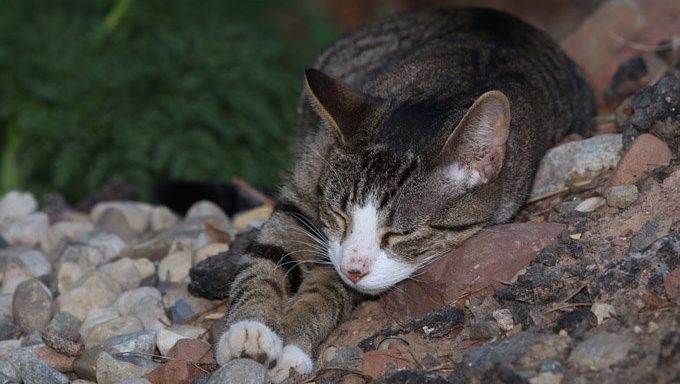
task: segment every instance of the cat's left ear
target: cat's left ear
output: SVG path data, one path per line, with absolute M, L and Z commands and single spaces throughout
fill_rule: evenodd
M 506 145 L 510 123 L 510 105 L 506 96 L 501 91 L 489 91 L 480 96 L 469 109 L 446 141 L 437 158 L 437 165 L 443 169 L 447 177 L 456 182 L 463 183 L 468 187 L 487 183 L 499 174 L 504 162 L 506 153 Z
M 352 137 L 355 131 L 370 112 L 371 104 L 369 97 L 345 83 L 331 77 L 320 71 L 308 68 L 305 72 L 305 85 L 307 94 L 314 107 L 319 113 L 335 130 L 339 138 L 344 145 Z

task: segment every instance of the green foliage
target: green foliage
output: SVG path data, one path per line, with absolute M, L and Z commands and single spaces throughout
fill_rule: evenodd
M 93 1 L 3 0 L 0 4 L 0 129 L 8 133 L 0 136 L 2 188 L 18 186 L 40 193 L 57 190 L 73 200 L 85 195 L 113 177 L 125 177 L 137 185 L 147 198 L 155 181 L 168 177 L 227 181 L 236 174 L 257 185 L 273 186 L 289 160 L 294 114 L 301 82 L 301 69 L 313 62 L 314 55 L 334 38 L 335 28 L 321 16 L 293 2 L 269 1 L 237 2 L 218 0 L 195 2 L 152 0 Z

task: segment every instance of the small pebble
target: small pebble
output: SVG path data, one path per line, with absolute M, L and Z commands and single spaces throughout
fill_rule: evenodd
M 591 212 L 595 210 L 605 204 L 606 200 L 601 197 L 592 197 L 585 200 L 580 203 L 575 207 L 575 211 L 584 213 Z
M 46 345 L 50 347 L 59 353 L 70 356 L 78 356 L 82 354 L 85 348 L 80 333 L 71 329 L 60 329 L 60 330 L 49 328 L 45 328 L 41 333 L 42 339 Z
M 604 192 L 604 196 L 606 199 L 608 205 L 613 207 L 620 208 L 626 208 L 636 201 L 638 197 L 638 188 L 634 185 L 615 185 L 607 188 Z

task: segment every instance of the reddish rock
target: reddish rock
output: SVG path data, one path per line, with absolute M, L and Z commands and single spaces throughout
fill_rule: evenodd
M 152 371 L 142 376 L 153 384 L 165 384 L 169 383 L 178 384 L 192 384 L 197 377 L 205 373 L 205 372 L 194 365 L 183 360 L 170 360 Z
M 565 229 L 565 225 L 553 223 L 516 223 L 489 227 L 469 239 L 462 245 L 428 266 L 418 274 L 417 279 L 409 279 L 401 283 L 398 289 L 393 290 L 381 298 L 387 310 L 405 319 L 420 316 L 434 309 L 453 303 L 467 293 L 490 286 L 497 287 L 501 286 L 500 282 L 512 280 L 515 275 L 529 264 L 539 250 L 547 246 L 558 243 L 561 234 Z
M 369 351 L 364 353 L 363 358 L 362 373 L 376 379 L 383 376 L 387 373 L 391 371 L 408 367 L 410 364 L 411 360 L 403 355 L 399 350 L 391 346 L 387 350 L 377 351 Z
M 217 364 L 210 344 L 202 340 L 190 339 L 180 339 L 168 352 L 167 357 L 173 359 L 177 359 L 199 364 L 215 365 Z
M 641 178 L 647 173 L 659 167 L 668 165 L 672 157 L 672 153 L 666 144 L 652 134 L 642 134 L 637 138 L 621 158 L 608 182 L 609 186 L 633 184 Z
M 667 297 L 672 300 L 674 300 L 680 296 L 680 268 L 676 268 L 667 275 L 664 280 L 664 285 L 666 292 Z
M 80 335 L 77 331 L 70 329 L 56 329 L 48 327 L 41 331 L 41 337 L 45 344 L 53 349 L 57 352 L 63 354 L 76 357 L 82 354 L 85 348 L 85 346 Z
M 61 372 L 72 372 L 74 368 L 75 357 L 62 354 L 47 346 L 44 346 L 37 349 L 33 352 L 34 356 L 41 360 L 51 367 Z

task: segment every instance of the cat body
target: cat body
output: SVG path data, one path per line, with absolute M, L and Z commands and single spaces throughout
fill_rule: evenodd
M 311 372 L 314 350 L 364 295 L 383 292 L 486 226 L 510 219 L 524 202 L 542 154 L 566 132 L 586 132 L 593 123 L 593 96 L 576 67 L 545 34 L 502 12 L 464 8 L 445 8 L 426 12 L 404 15 L 366 26 L 341 39 L 321 56 L 314 68 L 307 71 L 298 114 L 298 135 L 295 166 L 280 192 L 273 215 L 254 237 L 241 258 L 240 269 L 231 287 L 227 328 L 215 350 L 220 365 L 240 356 L 250 357 L 268 366 L 274 382 L 284 381 L 291 367 L 301 373 Z

